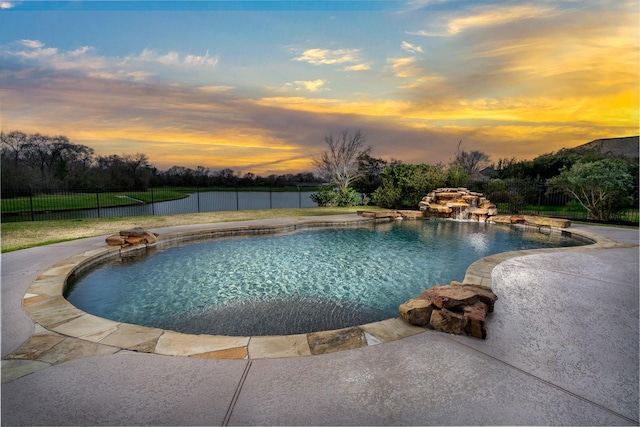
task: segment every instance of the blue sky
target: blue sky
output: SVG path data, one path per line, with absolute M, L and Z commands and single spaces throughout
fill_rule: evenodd
M 68 136 L 72 141 L 93 147 L 98 155 L 145 153 L 160 170 L 176 165 L 266 174 L 311 171 L 310 157 L 324 148 L 324 136 L 361 128 L 376 157 L 399 159 L 407 163 L 448 163 L 461 140 L 464 148 L 484 150 L 495 161 L 502 157 L 528 158 L 599 138 L 638 135 L 639 4 L 635 1 L 449 1 L 445 0 L 321 2 L 251 1 L 0 1 L 0 130 Z

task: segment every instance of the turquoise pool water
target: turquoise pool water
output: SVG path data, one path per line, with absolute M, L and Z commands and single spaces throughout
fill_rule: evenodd
M 147 255 L 120 259 L 101 266 L 79 278 L 69 286 L 65 296 L 72 304 L 89 313 L 112 320 L 196 334 L 239 335 L 285 335 L 346 327 L 396 317 L 399 305 L 429 287 L 463 279 L 468 266 L 476 260 L 495 253 L 514 250 L 579 245 L 583 243 L 554 234 L 544 234 L 534 230 L 471 222 L 431 221 L 397 221 L 364 228 L 306 230 L 290 234 L 220 239 L 151 251 Z

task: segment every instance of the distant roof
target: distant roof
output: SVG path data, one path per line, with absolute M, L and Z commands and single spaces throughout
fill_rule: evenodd
M 623 156 L 632 158 L 639 157 L 639 144 L 640 140 L 639 136 L 629 136 L 631 137 L 626 137 L 602 139 L 595 140 L 568 150 L 574 152 L 582 152 L 594 150 L 601 154 L 616 156 Z

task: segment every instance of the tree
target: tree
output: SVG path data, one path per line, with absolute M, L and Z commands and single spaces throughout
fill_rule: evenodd
M 28 141 L 28 137 L 25 133 L 18 131 L 13 131 L 8 133 L 0 132 L 0 141 L 2 145 L 2 149 L 3 155 L 5 152 L 10 153 L 9 157 L 11 157 L 13 165 L 17 165 L 19 161 L 27 147 Z
M 396 208 L 405 207 L 411 207 L 416 208 L 423 197 L 433 190 L 445 185 L 449 176 L 448 170 L 442 165 L 435 165 L 421 164 L 417 165 L 399 164 L 387 168 L 381 173 L 382 185 L 373 193 L 373 202 L 380 206 Z
M 490 157 L 484 152 L 476 150 L 468 152 L 463 149 L 461 151 L 461 145 L 462 141 L 459 141 L 458 148 L 455 157 L 451 165 L 454 166 L 459 166 L 464 172 L 470 176 L 480 172 L 481 169 L 488 164 Z
M 312 159 L 312 163 L 318 170 L 320 174 L 330 183 L 335 185 L 341 189 L 346 189 L 353 182 L 362 175 L 362 171 L 359 167 L 359 158 L 367 155 L 372 151 L 371 147 L 363 148 L 366 140 L 364 134 L 359 130 L 352 132 L 345 129 L 339 137 L 335 138 L 331 135 L 325 136 L 325 142 L 329 149 Z
M 365 197 L 370 198 L 375 190 L 382 184 L 381 177 L 382 171 L 388 167 L 389 163 L 385 159 L 371 157 L 368 153 L 358 157 L 359 177 L 353 182 L 353 188 L 365 195 Z M 390 164 L 398 164 L 399 161 L 392 159 Z
M 585 208 L 589 219 L 602 220 L 610 219 L 612 215 L 631 203 L 633 199 L 632 195 L 634 190 L 634 178 L 631 174 L 627 163 L 618 159 L 604 159 L 599 161 L 589 162 L 578 161 L 570 168 L 563 168 L 559 175 L 549 180 L 550 184 L 558 186 L 567 194 L 574 198 L 581 206 Z

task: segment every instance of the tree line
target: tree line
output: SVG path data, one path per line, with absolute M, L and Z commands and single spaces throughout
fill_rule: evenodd
M 408 165 L 398 161 L 389 162 L 371 156 L 372 148 L 365 146 L 366 137 L 360 131 L 344 131 L 337 138 L 332 135 L 325 137 L 326 150 L 313 159 L 313 163 L 327 181 L 333 184 L 335 188 L 325 188 L 312 197 L 320 205 L 353 205 L 360 202 L 357 192 L 363 193 L 366 202 L 370 201 L 379 206 L 397 208 L 415 208 L 423 196 L 435 188 L 467 186 L 474 181 L 482 181 L 491 192 L 513 207 L 534 203 L 533 197 L 541 197 L 540 190 L 549 184 L 548 192 L 560 191 L 587 212 L 589 219 L 606 220 L 625 208 L 638 205 L 638 158 L 627 158 L 623 156 L 612 156 L 592 150 L 580 151 L 564 149 L 554 153 L 543 154 L 531 160 L 502 159 L 490 164 L 490 156 L 479 150 L 466 151 L 460 142 L 453 159 L 447 166 L 441 163 L 434 165 L 423 164 Z M 518 198 L 520 203 L 510 203 Z
M 321 180 L 312 173 L 305 173 L 261 176 L 250 173 L 241 175 L 228 168 L 213 171 L 203 166 L 194 169 L 176 165 L 165 171 L 160 171 L 151 164 L 146 154 L 142 153 L 117 155 L 96 155 L 94 149 L 88 146 L 71 142 L 66 136 L 51 136 L 38 133 L 30 135 L 20 131 L 0 132 L 1 148 L 1 176 L 3 189 L 25 188 L 68 189 L 93 189 L 97 187 L 108 189 L 127 189 L 143 191 L 150 187 L 169 186 L 266 186 L 277 187 L 293 185 L 317 183 Z
M 363 131 L 346 130 L 338 135 L 325 135 L 326 150 L 310 159 L 319 174 L 307 173 L 261 176 L 251 173 L 239 174 L 230 169 L 213 171 L 203 166 L 193 169 L 182 166 L 175 166 L 160 172 L 143 153 L 99 156 L 88 146 L 71 142 L 66 136 L 30 135 L 20 131 L 0 132 L 2 190 L 15 188 L 80 189 L 125 189 L 143 191 L 150 187 L 173 186 L 245 186 L 278 187 L 296 185 L 328 183 L 312 197 L 320 206 L 370 204 L 394 208 L 415 208 L 423 196 L 435 188 L 467 186 L 474 181 L 483 181 L 498 194 L 507 199 L 524 196 L 516 189 L 523 183 L 549 183 L 559 188 L 597 219 L 603 219 L 612 212 L 623 207 L 638 204 L 638 159 L 611 156 L 593 151 L 562 150 L 541 155 L 531 160 L 501 158 L 492 163 L 489 155 L 479 150 L 465 150 L 460 142 L 449 164 L 405 164 L 400 160 L 373 157 L 373 148 L 367 145 Z

